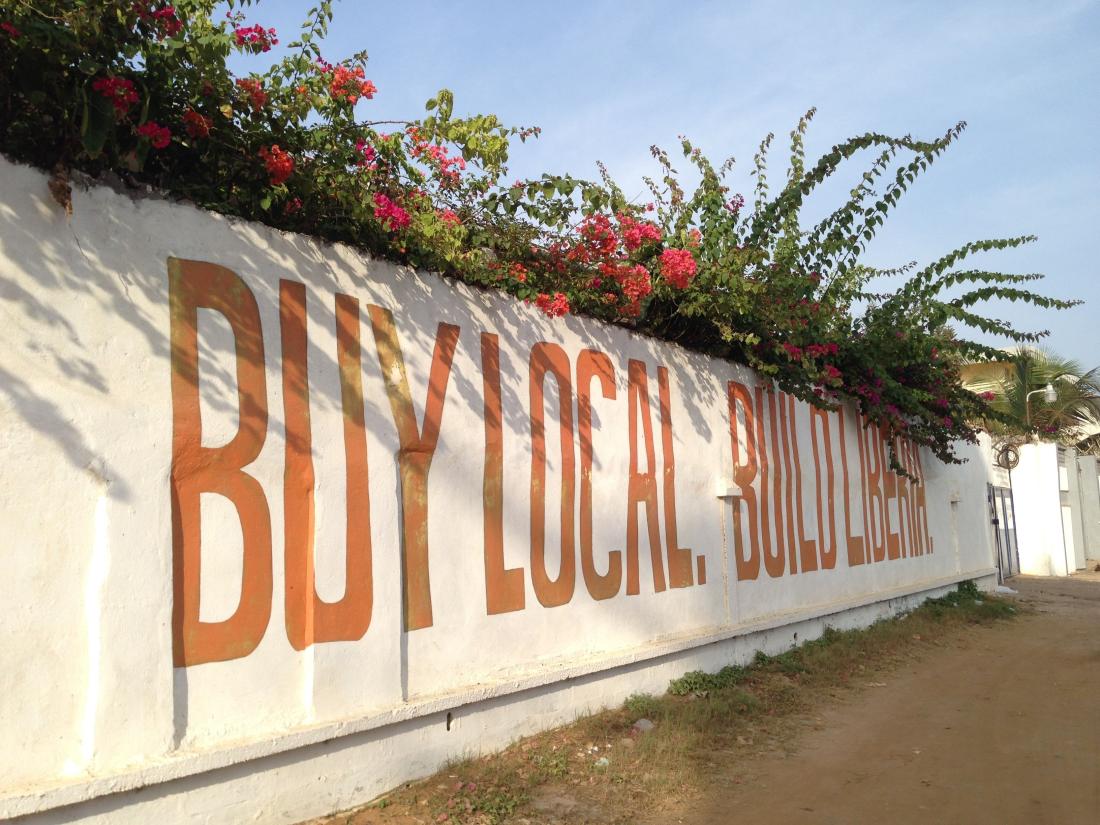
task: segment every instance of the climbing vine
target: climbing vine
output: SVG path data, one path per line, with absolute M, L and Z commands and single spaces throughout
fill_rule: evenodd
M 446 88 L 427 102 L 424 116 L 394 122 L 371 119 L 371 101 L 386 88 L 367 76 L 367 53 L 332 62 L 320 50 L 334 11 L 328 0 L 313 8 L 283 57 L 261 71 L 238 77 L 227 65 L 234 54 L 261 56 L 286 37 L 250 15 L 257 3 L 233 0 L 222 17 L 214 0 L 111 2 L 107 0 L 0 0 L 0 152 L 54 171 L 50 187 L 61 204 L 70 204 L 67 176 L 70 168 L 153 186 L 212 210 L 359 246 L 372 254 L 513 294 L 554 318 L 577 312 L 748 364 L 789 392 L 821 406 L 854 400 L 869 423 L 929 446 L 944 460 L 954 460 L 954 442 L 974 439 L 973 421 L 997 417 L 987 400 L 960 387 L 959 364 L 1000 354 L 953 331 L 970 328 L 1024 342 L 1041 338 L 982 315 L 977 306 L 995 298 L 1061 309 L 1076 303 L 1047 298 L 1022 286 L 1040 277 L 960 268 L 972 254 L 1027 244 L 1028 236 L 972 242 L 926 266 L 880 271 L 861 262 L 864 250 L 912 184 L 965 130 L 962 122 L 931 142 L 869 133 L 845 141 L 811 164 L 805 159 L 804 138 L 814 112 L 808 112 L 791 132 L 787 177 L 773 192 L 768 179 L 769 134 L 753 159 L 754 191 L 746 198 L 726 183 L 734 161 L 714 163 L 685 138 L 679 148 L 691 171 L 689 188 L 668 152 L 652 147 L 659 175 L 645 180 L 650 193 L 643 203 L 629 200 L 601 165 L 595 181 L 550 173 L 531 180 L 508 180 L 508 159 L 516 144 L 539 137 L 539 128 L 507 126 L 492 115 L 459 116 Z M 803 226 L 803 203 L 841 165 L 874 156 L 849 198 L 823 220 Z M 904 286 L 885 295 L 871 291 L 872 281 L 885 275 L 905 275 Z

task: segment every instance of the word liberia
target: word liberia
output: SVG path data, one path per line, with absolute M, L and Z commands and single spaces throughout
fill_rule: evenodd
M 770 577 L 782 576 L 788 566 L 793 575 L 800 568 L 805 572 L 835 568 L 839 543 L 834 505 L 836 485 L 830 410 L 810 405 L 810 438 L 815 468 L 817 540 L 805 538 L 803 497 L 800 483 L 802 471 L 794 426 L 795 398 L 757 386 L 754 393 L 736 380 L 727 384 L 734 482 L 741 489 L 733 504 L 733 531 L 737 580 L 756 580 L 762 560 Z M 931 553 L 934 545 L 928 528 L 923 469 L 916 444 L 900 437 L 893 442 L 895 453 L 909 478 L 888 469 L 885 429 L 859 425 L 855 429 L 860 471 L 862 535 L 853 535 L 849 470 L 844 406 L 837 408 L 835 416 L 840 457 L 844 542 L 849 567 Z M 891 527 L 891 503 L 895 504 L 898 530 Z M 744 431 L 744 457 L 738 430 Z M 774 519 L 774 546 L 769 522 Z M 827 485 L 821 485 L 823 464 Z M 759 490 L 752 486 L 759 474 Z M 828 533 L 823 522 L 828 512 Z M 773 486 L 769 492 L 769 467 Z
M 259 457 L 268 433 L 266 361 L 259 309 L 253 293 L 236 273 L 215 263 L 169 258 L 172 424 L 173 644 L 176 667 L 246 657 L 258 646 L 268 627 L 272 609 L 272 525 L 267 496 L 259 480 L 244 469 Z M 578 554 L 584 587 L 594 600 L 640 593 L 639 520 L 644 507 L 654 592 L 706 583 L 705 557 L 678 545 L 669 371 L 656 367 L 662 475 L 659 483 L 647 365 L 632 358 L 627 365 L 629 463 L 625 549 L 606 552 L 607 570 L 600 574 L 594 559 L 592 473 L 594 455 L 591 394 L 597 382 L 602 399 L 617 399 L 616 369 L 607 354 L 586 348 L 575 357 L 576 386 L 570 357 L 557 343 L 537 342 L 529 353 L 531 460 L 530 495 L 530 577 L 537 601 L 548 608 L 569 604 L 576 590 Z M 845 556 L 850 566 L 931 552 L 922 489 L 886 468 L 883 440 L 857 427 L 863 536 L 853 536 L 844 418 L 810 406 L 817 495 L 818 540 L 805 538 L 793 397 L 729 381 L 728 392 L 734 483 L 741 489 L 733 508 L 737 579 L 756 580 L 762 567 L 771 577 L 836 567 L 838 536 L 834 512 L 835 474 L 830 420 L 838 420 Z M 302 651 L 314 643 L 359 640 L 370 627 L 374 594 L 359 300 L 349 295 L 335 294 L 336 361 L 340 384 L 346 481 L 345 591 L 340 601 L 326 602 L 316 592 L 314 566 L 315 496 L 304 283 L 279 281 L 282 401 L 285 430 L 283 505 L 285 631 L 292 648 Z M 459 327 L 439 323 L 428 376 L 422 426 L 418 424 L 392 312 L 368 303 L 365 308 L 397 437 L 404 630 L 411 631 L 433 626 L 428 537 L 428 477 L 437 446 Z M 480 334 L 484 429 L 483 530 L 486 612 L 490 615 L 525 609 L 525 569 L 506 567 L 504 549 L 504 446 L 499 339 L 495 333 Z M 199 618 L 202 493 L 221 495 L 233 504 L 241 525 L 243 564 L 239 605 L 227 620 L 206 623 Z M 234 339 L 239 421 L 234 437 L 219 447 L 203 447 L 199 384 L 198 310 L 217 311 L 229 324 Z M 547 472 L 544 386 L 549 378 L 556 382 L 561 455 L 560 562 L 556 579 L 547 573 L 545 493 Z M 910 476 L 923 480 L 917 450 L 909 443 L 895 443 L 895 449 Z M 898 531 L 891 530 L 891 502 L 898 513 Z M 576 440 L 581 464 L 577 496 Z M 638 469 L 643 448 L 646 471 Z

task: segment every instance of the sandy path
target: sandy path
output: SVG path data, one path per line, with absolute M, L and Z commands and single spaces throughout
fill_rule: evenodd
M 1020 620 L 975 630 L 885 677 L 885 684 L 815 713 L 823 722 L 797 740 L 794 753 L 743 761 L 733 774 L 718 777 L 711 791 L 682 811 L 665 811 L 661 823 L 794 823 L 810 825 L 841 823 L 984 823 L 1042 825 L 1100 824 L 1100 574 L 1082 574 L 1067 581 L 1018 577 L 1012 584 L 1037 612 Z

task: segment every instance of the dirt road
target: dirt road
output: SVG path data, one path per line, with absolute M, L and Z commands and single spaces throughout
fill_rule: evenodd
M 976 629 L 845 702 L 820 709 L 818 725 L 793 743 L 793 753 L 741 761 L 733 774 L 716 776 L 712 789 L 682 810 L 665 811 L 651 822 L 711 825 L 718 823 L 794 823 L 801 825 L 877 823 L 995 823 L 999 825 L 1097 825 L 1100 821 L 1100 573 L 1088 573 L 1065 580 L 1017 578 L 1011 584 L 1036 613 L 992 628 Z

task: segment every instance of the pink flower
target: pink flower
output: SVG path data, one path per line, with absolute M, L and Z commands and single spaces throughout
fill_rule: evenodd
M 239 26 L 234 31 L 237 46 L 255 53 L 267 52 L 279 42 L 276 36 L 276 30 L 272 28 L 265 29 L 257 24 L 249 27 Z
M 572 260 L 582 263 L 587 263 L 608 258 L 614 254 L 619 244 L 619 239 L 611 225 L 610 219 L 605 215 L 597 214 L 587 216 L 579 227 L 580 238 L 570 250 L 567 256 Z
M 155 11 L 151 10 L 152 2 L 144 1 L 135 3 L 133 11 L 137 13 L 138 19 L 149 26 L 157 35 L 159 40 L 165 37 L 173 37 L 182 30 L 183 24 L 177 16 L 174 6 L 168 5 Z
M 166 127 L 161 126 L 153 121 L 147 121 L 136 129 L 136 134 L 149 140 L 152 147 L 159 150 L 168 146 L 171 139 L 171 131 Z
M 445 186 L 450 186 L 459 182 L 460 174 L 466 167 L 466 161 L 460 156 L 450 156 L 446 147 L 422 139 L 414 126 L 407 131 L 414 142 L 409 152 L 413 157 L 421 159 L 437 169 L 441 183 Z
M 92 84 L 92 89 L 111 102 L 115 110 L 116 117 L 122 117 L 126 115 L 131 107 L 139 101 L 139 97 L 135 89 L 133 82 L 127 79 L 111 76 L 97 78 Z
M 359 165 L 374 170 L 377 166 L 376 162 L 377 156 L 376 150 L 363 139 L 359 139 L 356 143 L 356 150 L 362 156 Z
M 374 212 L 374 217 L 381 222 L 386 230 L 395 232 L 407 228 L 411 221 L 408 212 L 398 205 L 387 196 L 380 192 L 374 194 L 373 201 L 375 205 Z
M 996 397 L 995 393 L 991 391 L 985 391 L 980 393 L 979 397 L 983 400 L 987 402 L 993 401 Z
M 625 248 L 629 251 L 635 251 L 648 242 L 659 242 L 661 238 L 661 230 L 654 224 L 647 221 L 637 221 L 625 213 L 620 213 L 618 217 L 620 232 Z
M 662 275 L 671 285 L 679 289 L 685 289 L 697 273 L 697 265 L 690 251 L 685 249 L 670 248 L 663 251 L 660 257 L 660 264 Z
M 839 369 L 832 365 L 825 365 L 824 372 L 827 378 L 832 382 L 839 383 L 842 377 L 842 373 Z
M 790 343 L 785 343 L 781 346 L 786 352 L 789 358 L 793 360 L 800 359 L 804 351 L 799 347 Z

